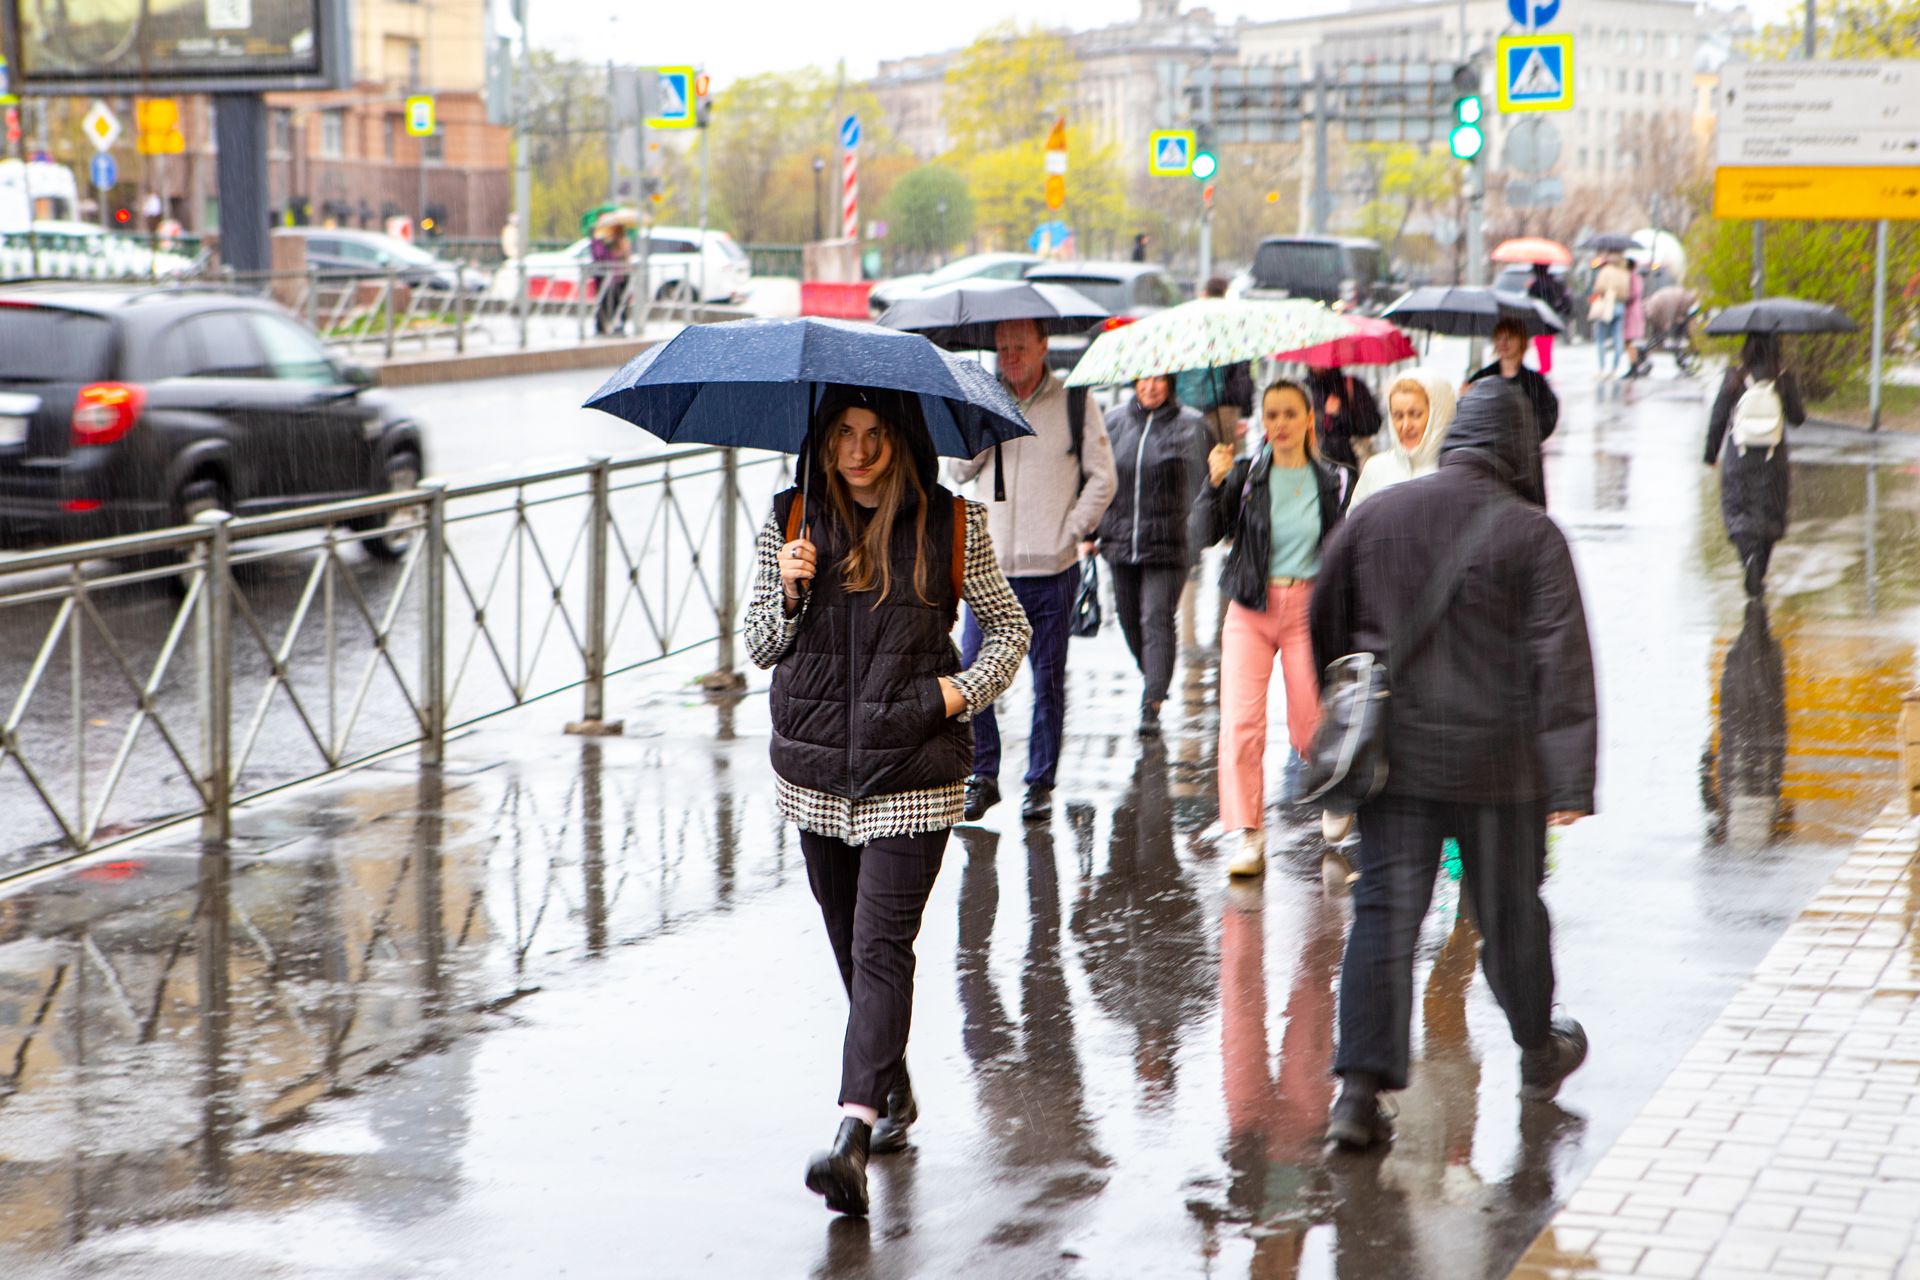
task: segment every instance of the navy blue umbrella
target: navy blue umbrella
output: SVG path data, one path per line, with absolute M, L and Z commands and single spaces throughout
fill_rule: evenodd
M 935 452 L 942 457 L 973 458 L 1003 441 L 1035 434 L 1007 390 L 975 362 L 950 355 L 920 335 L 858 322 L 806 317 L 794 319 L 756 319 L 690 326 L 667 342 L 644 351 L 609 378 L 585 403 L 633 423 L 669 443 L 720 445 L 799 453 L 804 450 L 813 413 L 826 389 L 834 385 L 894 391 L 916 396 Z

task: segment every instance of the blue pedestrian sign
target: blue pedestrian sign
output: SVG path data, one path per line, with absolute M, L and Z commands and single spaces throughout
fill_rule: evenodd
M 696 74 L 695 68 L 688 66 L 666 66 L 655 68 L 656 79 L 652 105 L 653 111 L 646 121 L 649 128 L 663 129 L 692 128 L 696 123 L 694 82 Z
M 840 147 L 844 151 L 852 151 L 858 147 L 861 136 L 861 131 L 857 115 L 849 114 L 840 125 L 839 134 Z
M 113 156 L 107 152 L 97 152 L 91 160 L 90 173 L 93 187 L 98 190 L 105 191 L 113 187 L 117 182 L 117 167 Z
M 1501 36 L 1496 45 L 1498 108 L 1503 113 L 1566 111 L 1572 109 L 1574 80 L 1572 36 L 1568 35 Z
M 1557 16 L 1560 6 L 1560 0 L 1508 0 L 1508 9 L 1515 23 L 1531 32 L 1547 25 Z
M 1155 176 L 1189 176 L 1195 152 L 1195 132 L 1191 130 L 1155 130 L 1149 134 L 1149 173 Z

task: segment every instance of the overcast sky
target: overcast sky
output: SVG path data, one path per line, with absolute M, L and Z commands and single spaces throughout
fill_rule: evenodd
M 879 60 L 963 46 L 986 28 L 1006 20 L 1083 29 L 1129 20 L 1140 13 L 1139 0 L 972 0 L 958 4 L 903 0 L 662 0 L 641 6 L 626 0 L 544 0 L 531 6 L 533 43 L 573 57 L 654 65 L 703 64 L 719 86 L 742 75 L 816 65 L 829 68 L 844 57 L 850 78 L 871 75 Z M 1267 19 L 1345 8 L 1341 0 L 1218 0 L 1210 6 L 1217 17 Z M 1750 0 L 1751 8 L 1772 20 L 1800 7 L 1795 0 Z

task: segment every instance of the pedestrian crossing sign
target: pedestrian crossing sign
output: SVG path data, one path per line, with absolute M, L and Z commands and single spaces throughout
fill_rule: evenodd
M 1191 130 L 1155 130 L 1149 134 L 1149 172 L 1155 176 L 1189 176 L 1195 151 L 1195 132 Z
M 653 109 L 646 122 L 649 128 L 660 129 L 690 128 L 695 126 L 694 91 L 695 68 L 691 66 L 663 66 L 656 69 L 657 78 L 651 105 Z
M 1496 52 L 1498 110 L 1503 113 L 1567 111 L 1573 106 L 1573 53 L 1571 36 L 1530 34 L 1498 38 Z

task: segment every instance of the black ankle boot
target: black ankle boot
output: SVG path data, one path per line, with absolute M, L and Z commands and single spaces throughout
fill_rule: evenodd
M 864 1217 L 869 1212 L 866 1174 L 872 1130 L 865 1122 L 848 1116 L 842 1122 L 830 1149 L 816 1153 L 809 1164 L 805 1179 L 808 1189 L 824 1197 L 829 1208 L 840 1213 Z
M 1328 1140 L 1348 1151 L 1365 1150 L 1390 1140 L 1393 1132 L 1391 1122 L 1380 1102 L 1377 1082 L 1373 1077 L 1359 1073 L 1344 1074 L 1341 1091 L 1331 1110 L 1327 1131 Z
M 907 1142 L 907 1129 L 917 1120 L 918 1110 L 907 1071 L 903 1064 L 887 1096 L 887 1114 L 881 1118 L 873 1130 L 869 1150 L 872 1155 L 893 1154 L 905 1149 Z

